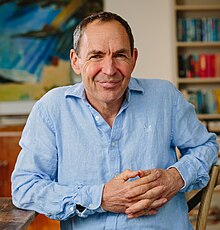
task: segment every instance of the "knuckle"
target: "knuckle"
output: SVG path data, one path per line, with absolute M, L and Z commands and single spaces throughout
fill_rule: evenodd
M 130 192 L 125 192 L 124 195 L 125 198 L 128 199 L 132 196 L 131 195 Z
M 127 169 L 123 172 L 128 173 L 132 170 L 128 169 Z
M 147 198 L 149 199 L 155 196 L 155 195 L 153 190 L 149 190 L 146 194 Z
M 149 190 L 147 188 L 148 186 L 143 187 L 143 186 L 139 188 L 139 193 L 142 194 L 146 192 L 146 190 Z
M 145 199 L 144 202 L 144 208 L 148 208 L 149 207 L 151 203 L 149 199 Z

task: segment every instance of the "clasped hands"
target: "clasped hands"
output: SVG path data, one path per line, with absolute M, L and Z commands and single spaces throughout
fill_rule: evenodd
M 167 170 L 160 169 L 146 170 L 131 171 L 133 170 L 126 170 L 120 174 L 113 178 L 105 184 L 103 191 L 102 197 L 102 201 L 101 205 L 104 210 L 117 213 L 123 213 L 127 214 L 129 219 L 136 218 L 145 215 L 152 215 L 156 214 L 158 209 L 168 202 L 183 186 L 184 182 L 176 168 L 171 168 Z M 136 178 L 133 180 L 128 180 L 132 178 Z

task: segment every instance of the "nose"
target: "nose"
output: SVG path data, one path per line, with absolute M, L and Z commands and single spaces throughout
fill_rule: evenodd
M 114 61 L 111 57 L 107 57 L 105 58 L 104 58 L 103 62 L 102 71 L 103 73 L 109 76 L 113 76 L 116 72 L 116 67 Z

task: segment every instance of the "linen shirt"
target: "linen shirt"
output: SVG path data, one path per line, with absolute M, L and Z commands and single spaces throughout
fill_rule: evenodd
M 187 205 L 184 192 L 200 188 L 206 185 L 208 181 L 210 168 L 217 160 L 218 147 L 215 134 L 209 133 L 197 118 L 193 106 L 186 101 L 175 87 L 167 81 L 152 79 L 142 79 L 131 78 L 124 101 L 111 128 L 99 113 L 90 105 L 86 99 L 84 88 L 82 83 L 71 86 L 60 87 L 52 90 L 35 103 L 25 126 L 20 143 L 22 149 L 18 157 L 12 177 L 12 187 L 13 203 L 19 208 L 35 210 L 46 215 L 50 218 L 60 220 L 62 229 L 98 230 L 103 229 L 126 229 L 138 230 L 143 229 L 162 230 L 183 230 L 192 229 L 188 216 Z M 156 215 L 144 216 L 129 220 L 125 214 L 106 212 L 101 208 L 103 185 L 116 175 L 127 169 L 135 170 L 159 168 L 166 169 L 174 166 L 180 173 L 185 183 L 184 187 L 166 204 L 160 209 Z M 182 156 L 178 161 L 175 150 L 177 146 L 181 152 Z M 86 208 L 81 213 L 76 207 L 76 203 Z

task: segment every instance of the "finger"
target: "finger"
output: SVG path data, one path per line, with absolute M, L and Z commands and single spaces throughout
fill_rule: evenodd
M 142 170 L 138 170 L 139 174 L 139 177 L 143 177 L 149 175 L 151 172 L 151 170 L 144 170 L 146 171 Z
M 145 210 L 149 208 L 151 204 L 152 202 L 153 204 L 153 200 L 149 199 L 143 199 L 145 200 L 141 200 L 137 202 L 131 206 L 127 209 L 126 209 L 125 213 L 128 215 L 140 212 Z
M 125 193 L 125 197 L 129 199 L 132 199 L 132 201 L 135 201 L 143 199 L 149 199 L 153 198 L 156 199 L 162 196 L 165 190 L 166 190 L 166 186 L 162 185 L 157 185 L 159 184 L 155 181 L 148 184 L 142 185 L 144 186 L 140 186 L 133 188 L 131 188 Z
M 152 210 L 152 213 L 149 214 L 154 214 L 154 210 L 155 212 L 158 208 L 163 206 L 167 201 L 167 199 L 165 198 L 160 198 L 155 203 L 148 199 L 140 201 L 136 203 L 132 206 L 126 209 L 125 213 L 128 215 L 135 215 L 135 217 L 140 214 L 147 210 Z M 146 207 L 148 208 L 143 208 Z
M 145 209 L 147 210 L 143 210 L 139 212 L 133 214 L 129 214 L 128 217 L 128 219 L 131 219 L 136 218 L 142 216 L 150 215 L 154 215 L 157 214 L 157 210 L 151 209 L 152 210 Z
M 126 181 L 131 178 L 136 178 L 134 177 L 139 176 L 139 172 L 137 171 L 133 171 L 128 169 L 124 171 L 116 176 L 115 179 L 123 180 Z
M 152 197 L 150 198 L 146 198 L 142 199 L 131 206 L 126 210 L 127 212 L 126 214 L 134 213 L 138 212 L 142 210 L 151 208 L 151 204 L 156 200 L 159 200 L 163 192 L 164 189 L 163 186 L 159 186 L 150 190 L 151 192 L 150 196 Z M 164 202 L 168 200 L 165 198 L 161 198 L 162 199 L 161 202 Z M 148 192 L 149 194 L 149 191 Z
M 158 209 L 162 207 L 162 206 L 168 202 L 168 199 L 166 198 L 162 198 L 157 200 L 156 200 L 151 204 L 151 208 L 154 209 Z
M 126 198 L 133 198 L 133 200 L 139 200 L 145 198 L 146 198 L 145 193 L 149 190 L 153 189 L 153 188 L 158 186 L 158 182 L 156 181 L 154 181 L 152 182 L 138 186 L 130 188 L 128 192 L 125 194 Z
M 146 192 L 144 195 L 144 197 L 149 199 L 151 198 L 155 198 L 153 199 L 161 197 L 166 190 L 166 186 L 162 185 L 158 185 L 160 186 L 154 187 Z
M 153 173 L 151 173 L 147 176 L 145 176 L 141 178 L 135 179 L 137 180 L 129 181 L 129 183 L 131 188 L 146 184 L 147 184 L 158 179 L 160 177 L 161 173 L 159 170 L 153 170 L 152 169 Z M 138 174 L 139 176 L 139 172 L 138 170 Z
M 151 173 L 155 173 L 157 169 L 151 169 L 149 170 L 139 170 L 139 174 L 141 178 L 142 177 L 150 175 Z

